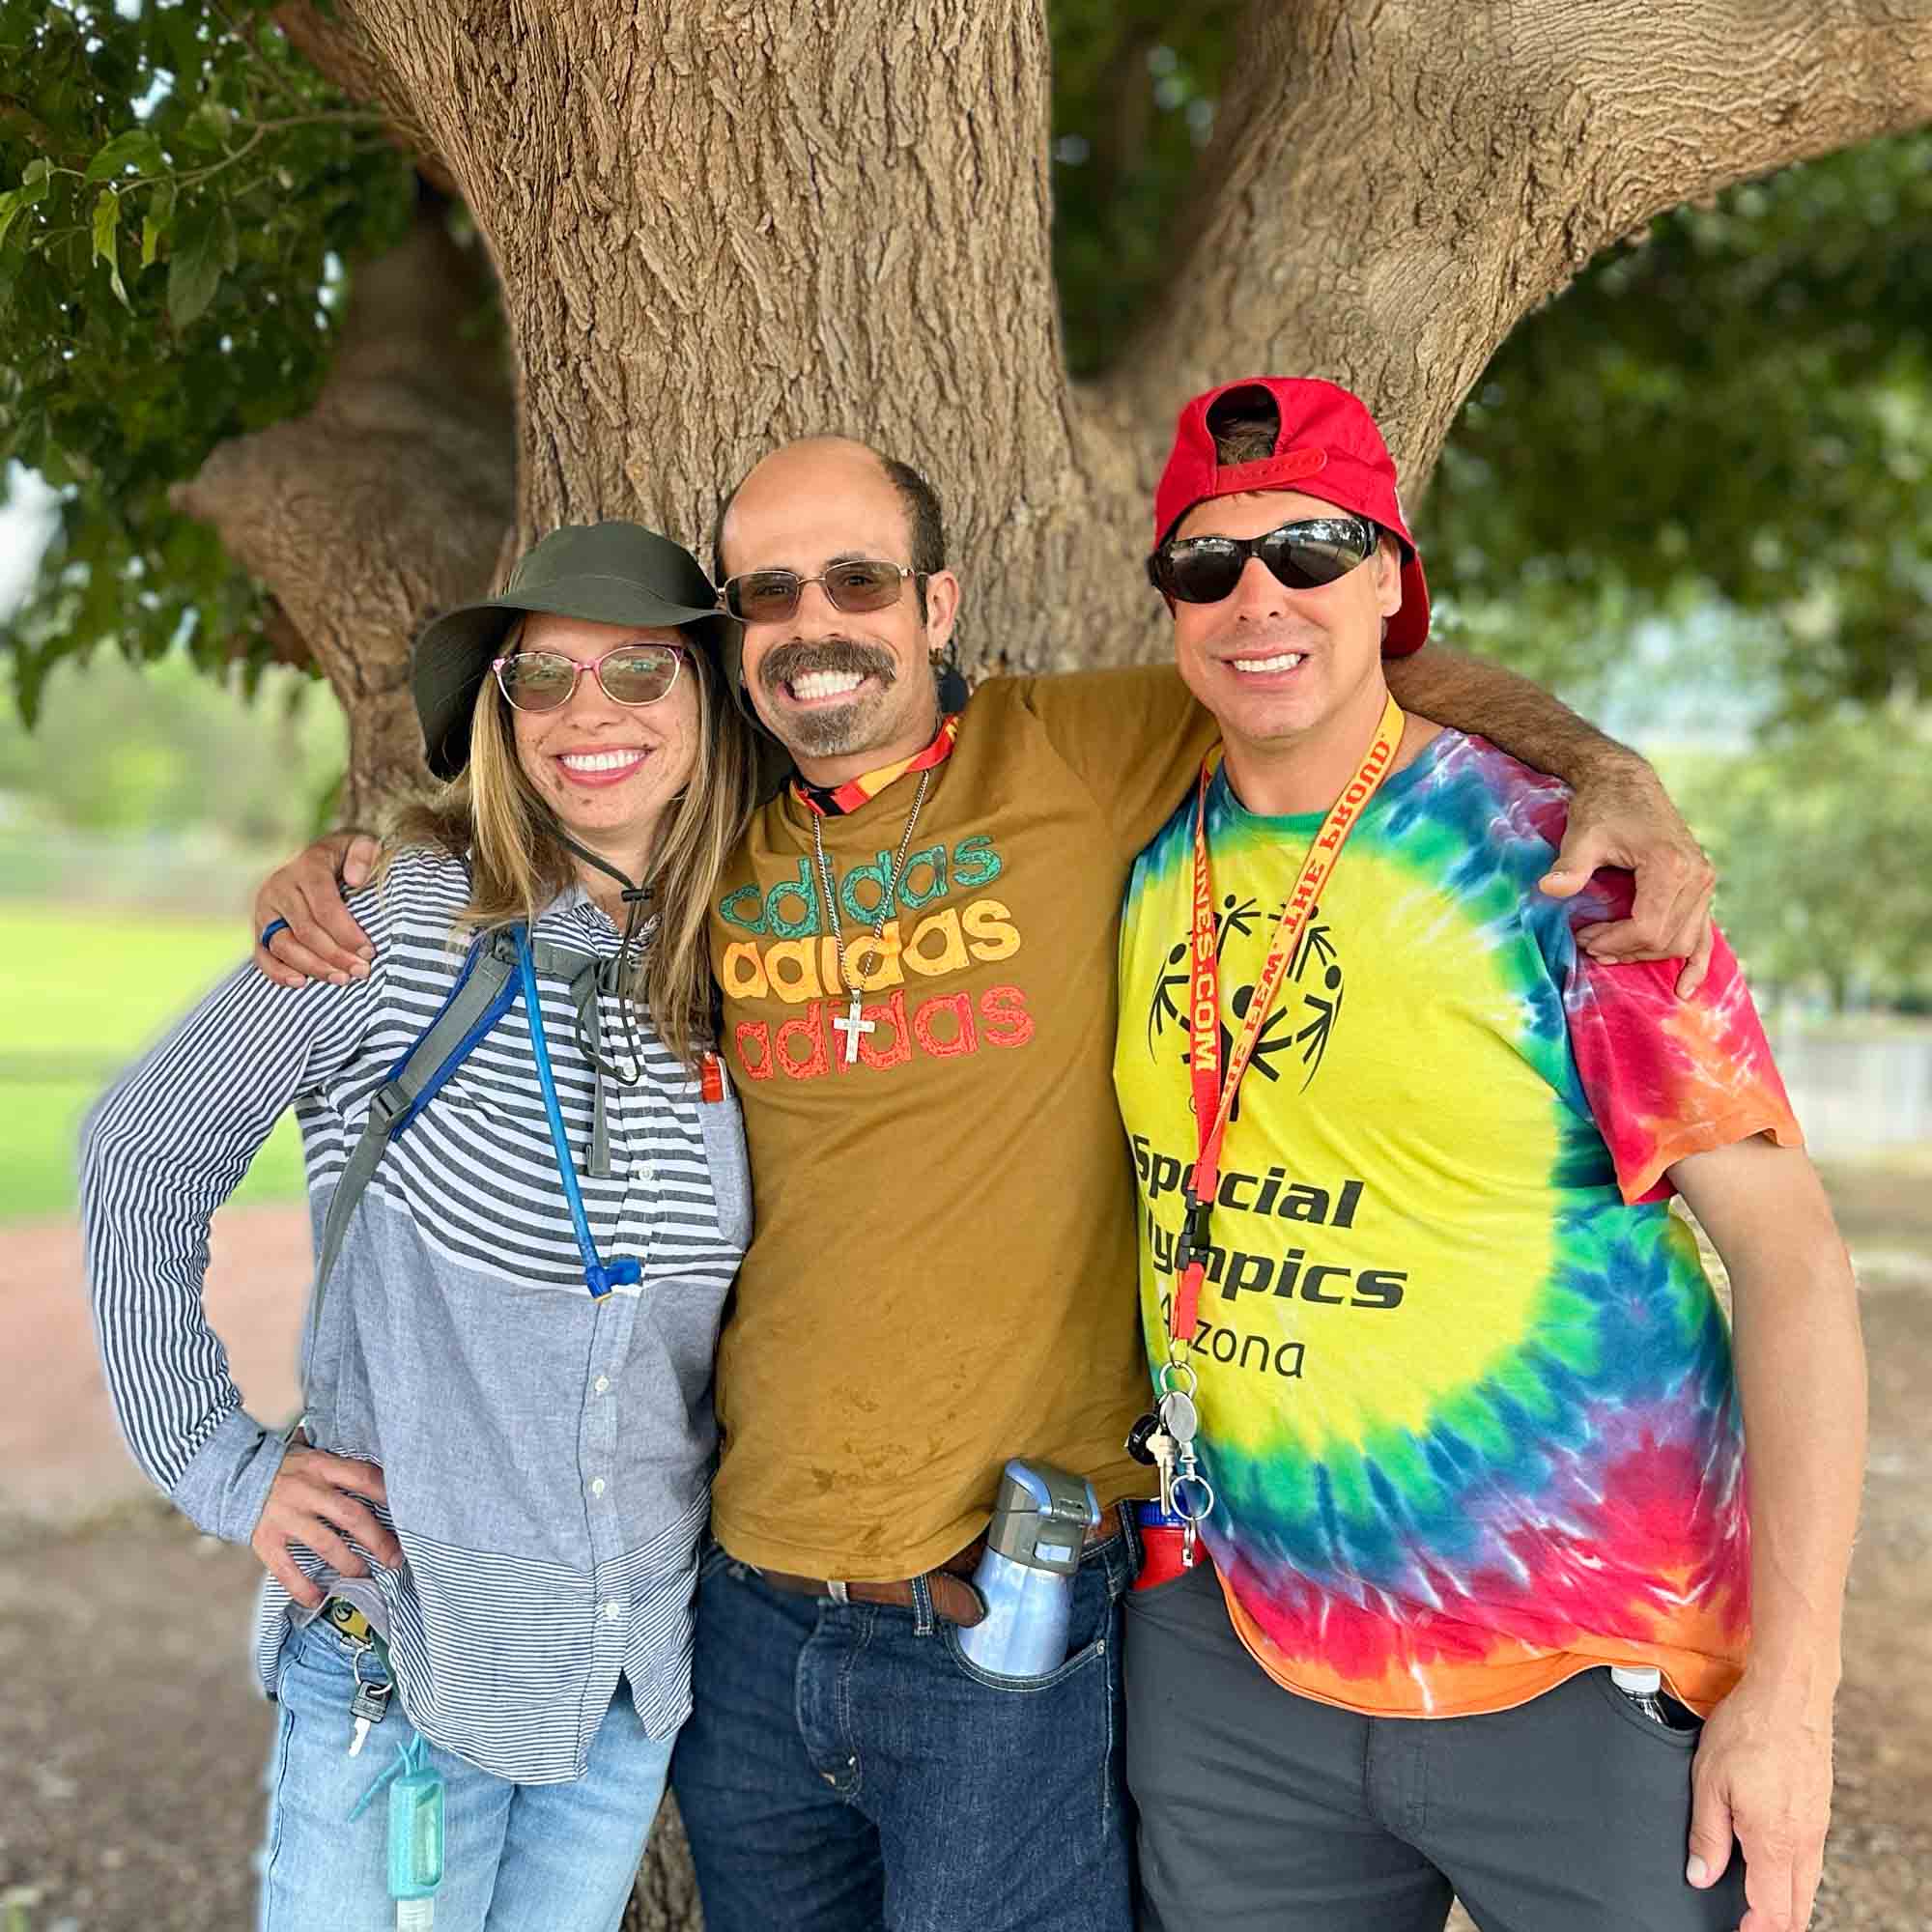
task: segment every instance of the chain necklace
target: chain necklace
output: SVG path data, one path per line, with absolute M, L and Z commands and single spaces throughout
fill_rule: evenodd
M 857 1061 L 861 1035 L 875 1031 L 878 1023 L 862 1017 L 862 993 L 848 961 L 835 891 L 833 875 L 822 838 L 822 816 L 812 812 L 812 828 L 815 856 L 841 979 L 850 992 L 848 1013 L 832 1021 L 833 1028 L 845 1036 L 844 1062 L 849 1065 Z M 915 799 L 900 840 L 891 878 L 882 895 L 878 915 L 870 932 L 867 952 L 873 963 L 883 951 L 883 932 L 904 875 L 910 844 L 926 795 L 931 773 L 931 767 L 922 771 Z

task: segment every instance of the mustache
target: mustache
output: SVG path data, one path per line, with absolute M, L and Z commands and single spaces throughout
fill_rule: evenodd
M 895 681 L 896 671 L 893 657 L 882 648 L 851 638 L 836 637 L 809 640 L 793 639 L 773 648 L 759 665 L 758 679 L 769 695 L 799 676 L 819 672 L 870 674 L 887 687 Z

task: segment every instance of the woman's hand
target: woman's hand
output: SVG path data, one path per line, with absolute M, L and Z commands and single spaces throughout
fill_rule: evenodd
M 288 1448 L 249 1544 L 255 1554 L 298 1604 L 319 1609 L 327 1594 L 302 1572 L 289 1547 L 296 1542 L 307 1548 L 344 1577 L 366 1577 L 370 1570 L 347 1540 L 353 1538 L 386 1567 L 400 1567 L 404 1555 L 394 1536 L 383 1526 L 363 1497 L 387 1507 L 383 1470 L 372 1463 L 342 1458 L 298 1444 Z

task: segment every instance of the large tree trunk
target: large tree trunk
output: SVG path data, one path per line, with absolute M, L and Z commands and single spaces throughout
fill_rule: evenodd
M 514 475 L 503 401 L 477 366 L 451 357 L 447 307 L 421 301 L 350 352 L 317 415 L 218 453 L 184 497 L 268 583 L 332 677 L 356 726 L 351 795 L 360 805 L 400 781 L 409 724 L 399 680 L 411 630 L 435 604 L 476 593 L 516 546 L 559 521 L 636 515 L 703 549 L 721 488 L 778 440 L 823 429 L 861 435 L 926 469 L 942 491 L 966 592 L 965 655 L 972 668 L 1042 668 L 1132 658 L 1163 647 L 1141 572 L 1151 479 L 1179 402 L 1210 380 L 1265 369 L 1327 375 L 1361 390 L 1383 420 L 1411 498 L 1420 497 L 1461 402 L 1509 330 L 1603 247 L 1667 208 L 1778 165 L 1932 118 L 1932 4 L 1903 0 L 1311 0 L 1253 7 L 1169 296 L 1099 384 L 1071 384 L 1060 355 L 1050 250 L 1047 31 L 1039 0 L 339 0 L 327 14 L 297 3 L 278 16 L 323 71 L 387 112 L 433 180 L 463 195 L 494 261 L 516 360 Z M 639 1924 L 690 1924 L 689 1883 L 655 1865 Z M 356 301 L 384 308 L 384 271 L 362 270 Z M 320 454 L 329 487 L 283 487 Z
M 1366 0 L 1255 4 L 1168 299 L 1100 384 L 1071 384 L 1059 355 L 1050 252 L 1047 37 L 1039 0 L 341 0 L 328 14 L 296 0 L 277 18 L 325 73 L 387 111 L 431 178 L 469 202 L 496 266 L 516 356 L 515 517 L 504 516 L 507 463 L 486 477 L 478 433 L 500 406 L 486 384 L 465 395 L 430 315 L 409 343 L 463 446 L 457 464 L 380 453 L 367 410 L 329 422 L 331 476 L 362 464 L 352 527 L 316 491 L 279 492 L 273 430 L 241 466 L 219 453 L 185 498 L 266 581 L 328 670 L 357 727 L 349 796 L 359 806 L 399 783 L 410 759 L 400 673 L 409 629 L 435 606 L 485 588 L 491 564 L 557 521 L 635 514 L 702 548 L 721 488 L 779 439 L 828 428 L 864 435 L 926 469 L 941 488 L 968 594 L 963 652 L 973 668 L 1045 668 L 1147 655 L 1163 642 L 1139 570 L 1151 479 L 1175 406 L 1206 382 L 1262 368 L 1326 374 L 1363 391 L 1385 423 L 1411 499 L 1420 497 L 1462 399 L 1511 327 L 1602 247 L 1668 207 L 1758 172 L 1932 116 L 1932 18 L 1924 0 Z M 323 585 L 295 584 L 302 556 L 326 561 Z

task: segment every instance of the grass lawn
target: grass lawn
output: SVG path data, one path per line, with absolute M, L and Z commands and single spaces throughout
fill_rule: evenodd
M 15 903 L 0 907 L 0 944 L 8 963 L 9 999 L 0 1006 L 0 1222 L 73 1211 L 75 1139 L 83 1112 L 110 1079 L 246 953 L 246 936 L 234 922 L 175 921 L 144 913 L 91 914 Z M 234 1198 L 256 1202 L 299 1199 L 302 1191 L 299 1142 L 291 1117 L 282 1120 Z

